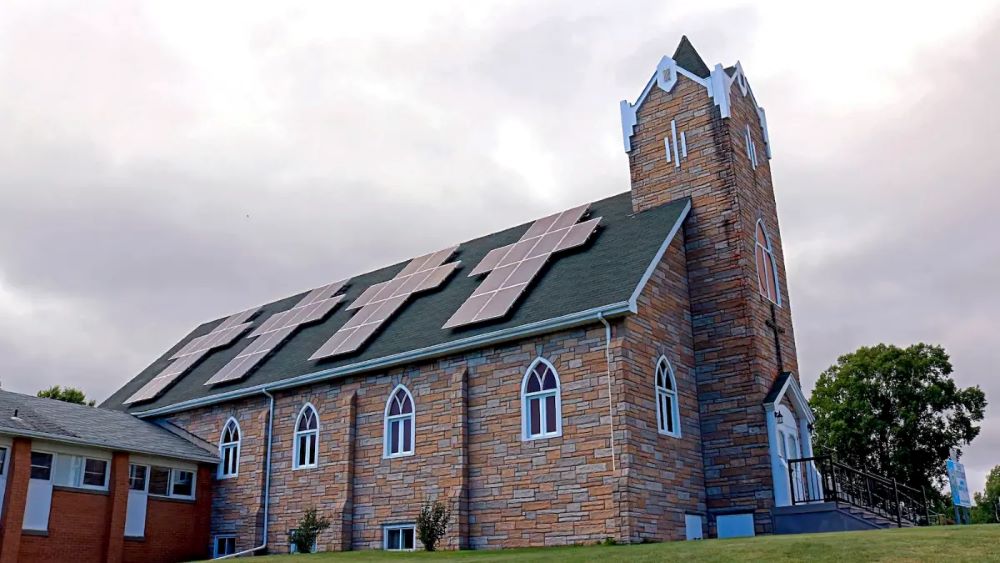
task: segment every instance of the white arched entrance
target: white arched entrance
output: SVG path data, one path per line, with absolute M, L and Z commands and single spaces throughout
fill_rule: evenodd
M 812 463 L 798 463 L 790 465 L 788 461 L 813 457 L 813 452 L 809 427 L 814 420 L 812 412 L 794 377 L 789 373 L 784 373 L 775 383 L 774 387 L 765 400 L 764 406 L 766 412 L 775 502 L 776 506 L 787 506 L 792 504 L 793 494 L 797 502 L 805 502 L 823 498 L 813 485 L 818 484 Z

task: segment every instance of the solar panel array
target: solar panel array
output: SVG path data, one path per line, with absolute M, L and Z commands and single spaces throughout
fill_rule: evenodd
M 579 223 L 590 206 L 584 205 L 535 221 L 516 243 L 490 251 L 468 276 L 490 273 L 445 324 L 442 328 L 451 328 L 504 316 L 539 272 L 552 254 L 584 244 L 596 228 L 602 217 Z
M 171 356 L 171 363 L 138 391 L 123 402 L 127 404 L 154 399 L 179 377 L 196 364 L 212 350 L 226 346 L 233 342 L 254 324 L 248 320 L 255 315 L 260 308 L 254 308 L 229 316 L 208 334 L 193 339 Z
M 244 377 L 267 356 L 278 347 L 301 326 L 323 320 L 343 300 L 344 296 L 336 294 L 346 285 L 346 279 L 311 291 L 291 309 L 273 315 L 247 337 L 255 340 L 204 384 L 211 385 L 239 380 Z
M 312 355 L 310 359 L 315 360 L 358 350 L 406 301 L 413 294 L 435 288 L 445 281 L 461 262 L 445 263 L 459 247 L 455 246 L 413 259 L 391 280 L 372 285 L 347 308 L 360 310 L 352 318 Z

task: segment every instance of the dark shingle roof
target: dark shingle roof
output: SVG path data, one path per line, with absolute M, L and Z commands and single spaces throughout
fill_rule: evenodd
M 707 78 L 711 75 L 711 71 L 686 36 L 682 36 L 681 40 L 672 58 L 679 66 L 702 78 Z
M 548 322 L 601 307 L 628 302 L 668 235 L 680 224 L 690 204 L 687 198 L 634 214 L 630 191 L 595 202 L 590 205 L 590 216 L 603 218 L 597 231 L 584 246 L 554 255 L 506 318 L 449 330 L 441 327 L 481 282 L 481 277 L 468 278 L 468 274 L 490 250 L 515 242 L 528 229 L 529 223 L 463 243 L 455 257 L 463 262 L 458 271 L 437 290 L 414 296 L 359 352 L 315 362 L 308 358 L 353 315 L 346 307 L 372 284 L 390 279 L 404 266 L 404 262 L 352 278 L 346 287 L 346 298 L 324 322 L 301 328 L 242 381 L 209 387 L 203 384 L 250 342 L 243 337 L 231 346 L 211 353 L 154 401 L 127 406 L 122 403 L 168 364 L 170 355 L 192 338 L 208 333 L 221 319 L 201 325 L 104 402 L 102 407 L 140 412 L 183 403 L 214 401 L 210 396 L 226 393 L 226 398 L 292 378 L 333 370 L 376 369 L 383 359 L 430 349 L 434 351 L 462 342 L 477 342 L 476 346 L 487 345 L 494 332 Z M 275 313 L 292 308 L 303 293 L 262 306 L 257 323 Z
M 142 420 L 123 412 L 97 408 L 0 390 L 0 434 L 42 438 L 108 449 L 157 455 L 174 458 L 206 462 L 215 462 L 218 454 L 182 438 L 155 424 Z

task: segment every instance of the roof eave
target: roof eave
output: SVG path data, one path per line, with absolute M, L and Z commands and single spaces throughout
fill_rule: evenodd
M 125 448 L 73 437 L 37 431 L 20 429 L 0 428 L 0 435 L 15 437 L 24 437 L 41 439 L 65 444 L 86 446 L 111 451 L 127 451 L 127 452 L 202 463 L 219 463 L 219 459 L 206 452 L 204 456 L 174 454 L 140 448 Z

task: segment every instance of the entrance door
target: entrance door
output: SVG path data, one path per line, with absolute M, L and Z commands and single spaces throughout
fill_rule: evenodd
M 775 469 L 777 473 L 774 477 L 776 492 L 783 489 L 787 504 L 791 504 L 793 500 L 797 502 L 807 501 L 803 477 L 806 467 L 801 463 L 793 464 L 789 462 L 802 458 L 801 452 L 797 421 L 791 410 L 782 405 L 775 411 L 780 415 L 780 421 L 776 427 L 776 446 L 779 463 Z
M 47 531 L 52 493 L 52 470 L 54 454 L 32 451 L 31 456 L 30 478 L 28 486 L 27 497 L 23 520 L 23 529 L 43 531 Z
M 797 463 L 792 466 L 792 480 L 790 484 L 791 489 L 795 492 L 794 498 L 800 501 L 806 500 L 804 484 L 804 474 L 807 468 L 803 463 Z M 786 436 L 787 444 L 787 453 L 789 461 L 802 458 L 797 432 L 793 434 L 789 432 Z
M 146 517 L 148 494 L 148 466 L 142 465 L 130 465 L 129 472 L 129 489 L 126 512 L 125 537 L 144 537 L 144 529 Z

